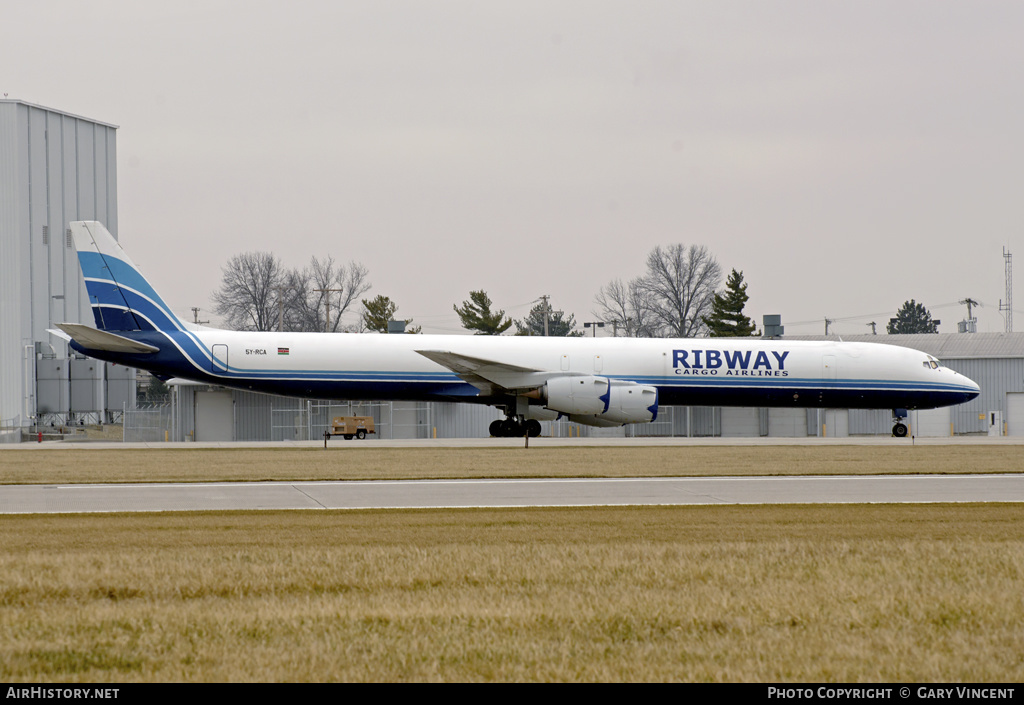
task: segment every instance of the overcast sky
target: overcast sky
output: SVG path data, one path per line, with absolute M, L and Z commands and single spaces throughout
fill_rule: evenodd
M 0 93 L 117 125 L 120 241 L 179 315 L 190 318 L 192 305 L 208 311 L 225 263 L 241 251 L 271 250 L 291 266 L 304 266 L 312 255 L 359 261 L 369 269 L 373 295 L 388 295 L 429 334 L 461 332 L 453 306 L 481 287 L 514 318 L 524 317 L 541 294 L 580 322 L 593 320 L 594 296 L 604 283 L 641 274 L 650 249 L 674 243 L 707 245 L 726 272 L 741 269 L 749 285 L 747 315 L 781 314 L 788 334 L 822 334 L 826 316 L 840 335 L 868 333 L 870 320 L 883 325 L 908 298 L 925 304 L 947 333 L 966 315 L 963 298 L 980 300 L 979 331 L 1002 332 L 999 299 L 1005 300 L 1004 246 L 1024 265 L 1021 216 L 1024 187 L 1024 2 L 766 2 L 604 1 L 543 2 L 107 1 L 0 0 Z M 1016 292 L 1016 330 L 1024 330 L 1024 287 Z

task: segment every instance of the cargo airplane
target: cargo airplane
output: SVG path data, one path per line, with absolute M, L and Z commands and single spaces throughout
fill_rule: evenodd
M 654 421 L 661 405 L 893 409 L 896 420 L 894 435 L 906 435 L 908 429 L 900 420 L 908 409 L 926 409 L 963 403 L 979 395 L 979 386 L 921 351 L 882 344 L 742 338 L 669 339 L 347 334 L 230 331 L 194 325 L 177 318 L 101 222 L 79 220 L 70 224 L 96 324 L 58 323 L 72 349 L 92 357 L 148 371 L 162 379 L 173 378 L 271 394 L 335 400 L 418 400 L 488 404 L 502 409 L 506 417 L 490 424 L 494 436 L 539 435 L 540 421 L 566 417 L 577 423 L 601 428 Z

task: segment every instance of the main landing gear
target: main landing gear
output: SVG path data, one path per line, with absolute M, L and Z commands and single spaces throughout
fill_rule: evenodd
M 492 437 L 504 437 L 509 438 L 516 437 L 520 438 L 526 436 L 531 437 L 538 437 L 541 432 L 541 426 L 540 422 L 534 419 L 522 419 L 522 417 L 508 417 L 504 419 L 498 419 L 492 422 L 489 427 L 489 432 Z
M 907 409 L 893 409 L 893 415 L 894 425 L 892 430 L 892 434 L 894 437 L 903 438 L 907 436 L 908 432 L 908 426 L 902 422 L 908 415 Z

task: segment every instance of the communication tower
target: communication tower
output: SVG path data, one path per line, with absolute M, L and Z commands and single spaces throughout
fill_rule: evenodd
M 1005 320 L 1005 332 L 1009 333 L 1013 331 L 1012 318 L 1012 255 L 1004 246 L 1003 251 L 1003 255 L 1005 262 L 1005 277 L 1006 299 L 1005 305 L 1001 299 L 999 307 L 1000 312 L 1006 311 Z

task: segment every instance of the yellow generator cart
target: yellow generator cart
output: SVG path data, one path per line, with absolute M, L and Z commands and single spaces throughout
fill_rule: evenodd
M 369 416 L 344 416 L 333 418 L 331 435 L 339 435 L 343 436 L 345 440 L 350 440 L 354 437 L 361 440 L 365 438 L 367 434 L 374 434 L 375 430 L 373 417 Z

